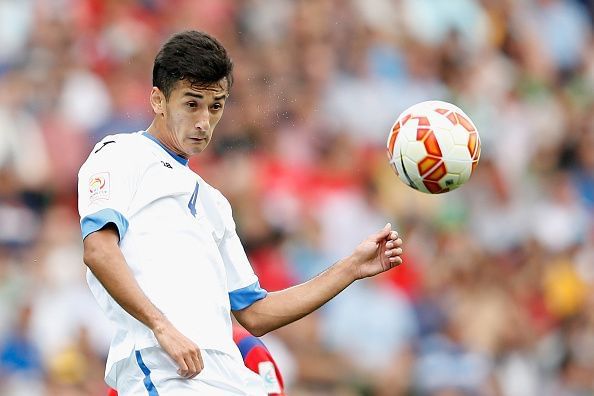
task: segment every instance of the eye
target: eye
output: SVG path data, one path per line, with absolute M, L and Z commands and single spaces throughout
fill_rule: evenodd
M 220 108 L 221 110 L 223 106 L 222 104 L 217 102 L 212 105 L 212 109 L 216 111 L 220 110 Z
M 194 101 L 190 101 L 186 103 L 186 106 L 190 108 L 195 108 L 197 107 L 197 103 Z

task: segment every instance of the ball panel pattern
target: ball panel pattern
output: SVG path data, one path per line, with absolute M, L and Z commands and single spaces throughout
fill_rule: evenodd
M 480 158 L 480 139 L 477 129 L 470 119 L 461 109 L 449 103 L 440 101 L 429 101 L 416 104 L 403 112 L 394 124 L 389 135 L 387 145 L 387 154 L 391 164 L 399 178 L 409 186 L 423 192 L 434 194 L 450 191 L 457 188 L 468 180 L 476 167 Z

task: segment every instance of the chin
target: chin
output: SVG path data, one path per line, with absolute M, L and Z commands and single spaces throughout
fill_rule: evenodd
M 194 147 L 190 150 L 188 152 L 188 156 L 191 156 L 196 155 L 201 153 L 205 150 L 206 146 L 202 147 Z

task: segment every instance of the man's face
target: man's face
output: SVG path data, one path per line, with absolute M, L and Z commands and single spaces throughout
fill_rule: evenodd
M 166 129 L 163 137 L 164 143 L 176 152 L 187 158 L 204 150 L 210 142 L 215 128 L 222 116 L 226 99 L 228 95 L 228 83 L 225 79 L 218 83 L 203 87 L 192 86 L 190 82 L 184 80 L 177 82 L 169 97 L 166 101 L 162 113 L 156 116 L 163 117 Z

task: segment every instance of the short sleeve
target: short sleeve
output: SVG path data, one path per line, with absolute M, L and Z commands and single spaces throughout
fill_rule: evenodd
M 261 288 L 257 277 L 253 270 L 237 233 L 234 220 L 233 220 L 231 207 L 228 201 L 217 191 L 218 194 L 217 205 L 225 226 L 225 231 L 222 239 L 219 245 L 219 250 L 224 263 L 227 276 L 227 286 L 232 310 L 240 310 L 245 308 L 257 301 L 266 297 L 267 291 Z
M 117 227 L 120 239 L 124 238 L 128 227 L 129 209 L 134 194 L 137 189 L 140 178 L 138 162 L 130 157 L 130 150 L 125 147 L 127 142 L 123 142 L 116 136 L 108 136 L 96 145 L 81 168 L 78 175 L 78 207 L 81 220 L 81 231 L 83 239 L 90 234 L 103 228 L 111 222 Z

